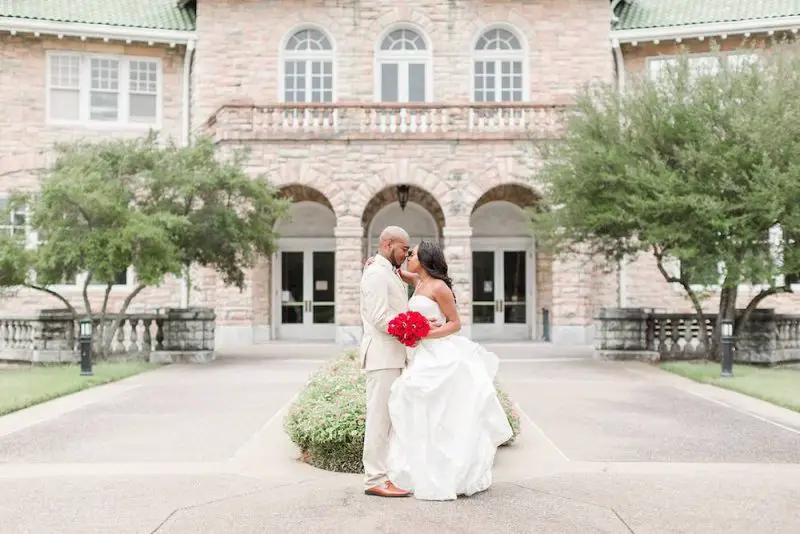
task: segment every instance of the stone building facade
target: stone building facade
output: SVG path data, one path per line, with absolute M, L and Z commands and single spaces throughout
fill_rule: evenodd
M 606 305 L 686 307 L 682 294 L 661 282 L 657 271 L 644 258 L 611 270 L 584 257 L 554 258 L 537 249 L 525 215 L 545 193 L 536 178 L 536 140 L 559 137 L 559 118 L 578 86 L 594 81 L 612 82 L 643 65 L 643 54 L 659 55 L 670 44 L 635 44 L 625 36 L 653 8 L 653 0 L 448 1 L 320 0 L 269 2 L 262 0 L 145 0 L 129 14 L 110 10 L 99 0 L 83 13 L 61 0 L 51 13 L 37 13 L 22 0 L 0 15 L 0 100 L 12 120 L 0 127 L 0 197 L 15 187 L 35 187 L 35 170 L 48 166 L 53 141 L 142 134 L 150 126 L 187 144 L 195 134 L 212 135 L 222 156 L 242 146 L 251 149 L 247 167 L 255 179 L 267 179 L 294 201 L 290 220 L 282 223 L 280 250 L 251 269 L 245 291 L 224 287 L 214 273 L 196 269 L 187 280 L 169 280 L 137 297 L 135 310 L 202 304 L 216 308 L 218 346 L 258 343 L 276 339 L 354 342 L 359 338 L 358 283 L 364 259 L 375 251 L 377 234 L 387 223 L 405 226 L 414 239 L 438 240 L 444 247 L 456 285 L 457 302 L 471 336 L 486 340 L 538 340 L 546 336 L 556 343 L 585 343 L 591 341 L 593 316 Z M 5 313 L 24 313 L 58 304 L 37 293 L 24 291 L 1 305 Z M 123 273 L 111 299 L 123 299 L 135 281 L 135 272 Z M 57 288 L 72 299 L 80 295 L 79 283 Z

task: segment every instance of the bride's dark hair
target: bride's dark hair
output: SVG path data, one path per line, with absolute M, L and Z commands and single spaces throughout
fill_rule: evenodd
M 443 281 L 449 287 L 455 298 L 455 294 L 453 290 L 453 282 L 448 273 L 448 266 L 442 249 L 439 244 L 427 241 L 421 241 L 418 247 L 417 256 L 419 263 L 429 276 Z

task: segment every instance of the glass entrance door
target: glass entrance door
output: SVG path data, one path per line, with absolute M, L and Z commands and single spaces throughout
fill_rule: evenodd
M 311 340 L 330 340 L 335 338 L 335 254 L 333 250 L 283 250 L 278 253 L 279 284 L 277 297 L 280 303 L 280 311 L 278 321 L 278 337 L 282 339 Z
M 472 258 L 472 335 L 475 339 L 494 340 L 515 340 L 530 339 L 530 307 L 529 296 L 531 288 L 529 282 L 529 251 L 518 247 L 495 247 L 474 247 Z

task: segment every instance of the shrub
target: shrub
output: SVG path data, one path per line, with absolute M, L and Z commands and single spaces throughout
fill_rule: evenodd
M 330 362 L 314 374 L 291 407 L 284 421 L 284 428 L 290 438 L 301 450 L 303 461 L 321 469 L 338 472 L 357 473 L 363 472 L 362 456 L 366 411 L 365 396 L 366 378 L 360 367 L 356 353 L 350 352 Z M 507 394 L 498 388 L 499 396 L 515 435 L 504 445 L 511 445 L 519 435 L 520 427 L 519 416 Z

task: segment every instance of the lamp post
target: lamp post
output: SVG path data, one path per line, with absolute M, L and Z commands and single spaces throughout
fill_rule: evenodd
M 721 376 L 725 378 L 733 377 L 733 322 L 729 319 L 723 319 L 721 326 L 721 339 L 723 352 Z
M 398 201 L 402 212 L 405 208 L 409 200 L 410 187 L 407 185 L 398 185 L 397 188 Z
M 93 376 L 91 355 L 92 335 L 92 323 L 91 318 L 87 317 L 81 320 L 79 324 L 80 363 L 81 371 L 81 376 Z

